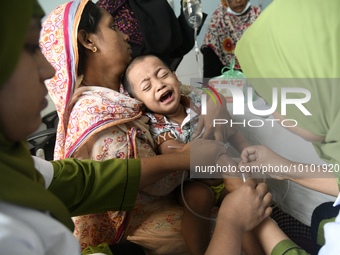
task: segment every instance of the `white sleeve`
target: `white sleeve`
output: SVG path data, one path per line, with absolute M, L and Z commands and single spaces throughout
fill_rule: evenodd
M 52 163 L 43 159 L 37 158 L 39 157 L 32 156 L 34 163 L 35 168 L 42 174 L 45 180 L 45 188 L 47 189 L 51 183 L 53 178 L 54 171 Z
M 340 192 L 338 196 L 338 198 L 337 196 L 335 203 L 334 201 L 333 207 L 335 207 L 339 205 L 340 203 Z
M 321 248 L 318 254 L 320 255 L 339 254 L 339 250 L 340 230 L 340 214 L 336 217 L 335 222 L 330 222 L 325 224 L 324 227 L 324 236 L 326 241 L 325 245 Z
M 0 236 L 0 254 L 13 255 L 23 254 L 28 255 L 44 255 L 43 245 L 40 240 L 40 239 L 32 229 L 28 227 L 24 222 L 16 221 L 9 217 L 0 214 L 0 223 L 1 227 Z

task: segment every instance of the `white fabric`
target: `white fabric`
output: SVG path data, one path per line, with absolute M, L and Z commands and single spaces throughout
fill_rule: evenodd
M 227 12 L 236 16 L 239 16 L 243 14 L 248 10 L 251 5 L 251 4 L 248 0 L 248 2 L 245 8 L 240 12 L 239 13 L 234 11 L 228 6 L 227 11 Z
M 336 200 L 333 205 L 333 207 L 335 207 L 339 205 L 340 203 L 340 192 Z
M 53 178 L 53 175 L 54 171 L 53 166 L 50 162 L 40 158 L 33 156 L 32 156 L 34 163 L 35 168 L 42 174 L 45 180 L 45 188 L 47 189 L 51 183 Z
M 44 212 L 0 201 L 0 255 L 16 255 L 20 254 L 31 255 L 74 255 L 81 254 L 80 245 L 78 241 L 73 235 L 71 231 L 58 221 L 51 217 L 48 212 Z M 37 170 L 42 174 L 45 179 L 45 186 L 48 187 L 52 181 L 53 175 L 53 167 L 51 163 L 45 160 L 33 156 L 34 163 Z M 106 255 L 102 253 L 95 253 L 98 255 Z
M 23 254 L 28 255 L 74 255 L 81 254 L 79 242 L 65 226 L 50 216 L 46 213 L 32 209 L 19 206 L 7 203 L 0 202 L 0 254 L 13 255 Z
M 324 225 L 325 239 L 326 240 L 325 244 L 320 250 L 318 254 L 321 255 L 331 255 L 340 254 L 339 245 L 338 243 L 340 239 L 340 212 L 339 214 L 336 218 L 335 222 L 328 223 Z

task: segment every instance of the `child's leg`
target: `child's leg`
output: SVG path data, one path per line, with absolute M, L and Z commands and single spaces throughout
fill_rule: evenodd
M 203 219 L 193 214 L 184 204 L 182 198 L 180 189 L 177 189 L 177 194 L 178 200 L 184 207 L 184 211 L 182 219 L 182 233 L 186 244 L 189 250 L 192 255 L 204 254 L 208 246 L 209 242 L 209 233 L 211 221 Z M 211 210 L 214 205 L 214 196 L 212 190 L 206 185 L 200 182 L 196 181 L 191 181 L 185 183 L 183 188 L 185 200 L 191 209 L 196 213 L 205 217 L 210 218 L 210 214 Z
M 245 233 L 242 238 L 242 248 L 244 252 L 248 255 L 264 255 L 265 253 L 259 241 L 253 231 L 248 231 L 250 232 Z M 243 180 L 239 178 L 229 178 L 223 180 L 225 185 L 225 188 L 221 193 L 218 203 L 219 204 L 222 202 L 225 196 L 241 186 L 243 184 Z

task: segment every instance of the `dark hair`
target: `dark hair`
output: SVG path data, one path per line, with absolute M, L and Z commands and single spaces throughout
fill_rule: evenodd
M 127 67 L 123 76 L 122 81 L 124 89 L 128 92 L 131 97 L 134 97 L 134 93 L 132 84 L 131 83 L 127 77 L 128 73 L 129 73 L 131 68 L 136 64 L 143 61 L 145 58 L 150 57 L 154 57 L 159 59 L 164 65 L 166 67 L 171 71 L 172 71 L 168 63 L 158 56 L 153 54 L 145 54 L 147 55 L 142 55 L 138 56 L 131 61 Z
M 98 25 L 102 17 L 102 14 L 99 7 L 95 4 L 92 2 L 88 2 L 85 7 L 82 14 L 80 22 L 78 27 L 78 31 L 80 30 L 84 30 L 88 33 L 96 33 L 98 28 Z M 78 75 L 82 75 L 84 71 L 85 61 L 85 47 L 78 41 L 77 40 L 78 48 L 79 59 L 78 64 Z

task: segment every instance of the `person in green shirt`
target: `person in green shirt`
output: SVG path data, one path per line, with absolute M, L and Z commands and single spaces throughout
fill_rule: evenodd
M 320 166 L 295 162 L 280 156 L 265 146 L 255 146 L 246 148 L 241 155 L 242 161 L 241 167 L 255 167 L 284 166 L 293 171 L 281 171 L 277 173 L 268 173 L 273 177 L 281 180 L 288 179 L 308 188 L 334 196 L 339 196 L 340 134 L 339 130 L 340 122 L 340 103 L 339 99 L 340 91 L 339 81 L 340 75 L 339 68 L 340 58 L 338 29 L 340 22 L 338 15 L 340 2 L 335 0 L 327 1 L 327 6 L 321 0 L 275 0 L 265 10 L 241 38 L 237 45 L 235 52 L 244 73 L 257 93 L 271 106 L 277 105 L 273 117 L 293 133 L 312 143 L 319 157 L 328 164 Z M 307 254 L 303 250 L 288 239 L 278 228 L 274 223 L 267 220 L 260 228 L 259 237 L 266 245 L 265 250 L 272 254 Z M 317 237 L 314 241 L 323 246 L 326 238 L 326 245 L 321 248 L 319 254 L 339 254 L 339 249 L 334 241 L 340 234 L 338 227 L 340 221 L 333 218 L 333 222 L 317 227 Z M 290 92 L 285 94 L 289 102 L 285 109 L 282 97 L 285 90 Z M 277 101 L 273 94 L 274 88 L 278 91 Z M 328 213 L 326 208 L 323 213 Z M 339 204 L 337 200 L 334 206 Z
M 190 168 L 190 146 L 185 146 L 181 152 L 169 155 L 163 155 L 140 159 L 114 159 L 101 162 L 70 159 L 48 162 L 31 157 L 25 139 L 40 126 L 41 120 L 40 112 L 47 106 L 46 96 L 47 91 L 43 81 L 54 75 L 54 70 L 42 54 L 39 45 L 40 24 L 43 12 L 36 0 L 21 0 L 19 1 L 7 1 L 2 4 L 0 19 L 0 28 L 3 38 L 0 49 L 0 254 L 80 254 L 80 245 L 72 234 L 74 225 L 70 217 L 78 214 L 100 212 L 108 210 L 132 210 L 138 190 L 147 186 L 176 170 Z M 194 145 L 197 163 L 203 164 L 206 162 L 200 162 L 201 158 L 209 158 L 213 161 L 226 151 L 221 143 L 199 139 Z M 104 244 L 97 247 L 90 247 L 85 253 L 100 252 L 111 254 L 109 248 Z M 205 147 L 209 146 L 210 150 L 206 152 Z

